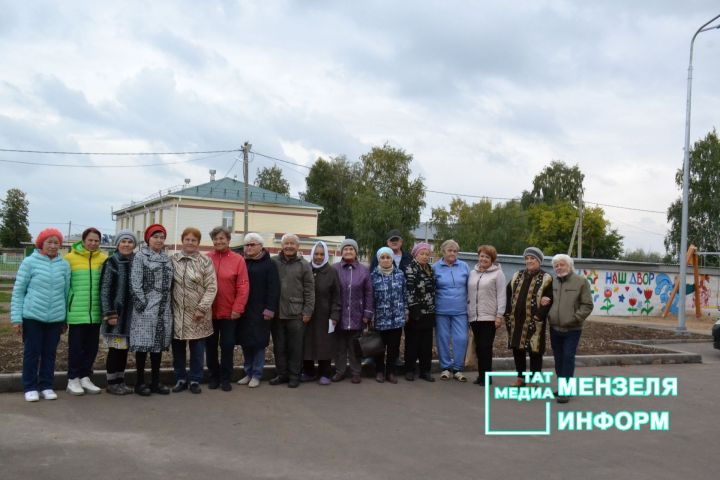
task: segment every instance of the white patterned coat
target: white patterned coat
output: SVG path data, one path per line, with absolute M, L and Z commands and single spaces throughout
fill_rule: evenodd
M 217 292 L 217 284 L 215 271 L 212 261 L 207 256 L 197 253 L 188 255 L 182 252 L 177 252 L 171 256 L 174 274 L 173 290 L 174 338 L 181 340 L 193 340 L 207 337 L 213 334 L 212 315 L 212 305 Z M 203 313 L 204 317 L 198 321 L 194 320 L 197 312 Z
M 163 252 L 155 252 L 144 245 L 136 254 L 132 263 L 130 285 L 132 291 L 133 305 L 130 330 L 130 351 L 137 352 L 160 352 L 168 349 L 171 343 L 173 328 L 173 321 L 171 299 L 171 291 L 173 276 L 173 268 L 170 258 Z

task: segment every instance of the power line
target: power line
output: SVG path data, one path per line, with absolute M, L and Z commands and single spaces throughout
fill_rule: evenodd
M 645 209 L 630 207 L 606 204 L 590 201 L 589 200 L 584 203 L 599 205 L 600 206 L 629 210 L 650 213 L 662 214 L 664 215 L 668 212 Z
M 0 162 L 18 164 L 37 166 L 39 166 L 73 168 L 128 168 L 149 167 L 174 165 L 200 161 L 221 156 L 227 153 L 235 152 L 237 150 L 231 150 L 229 151 L 219 151 L 215 154 L 192 159 L 172 162 L 163 162 L 144 164 L 120 165 L 115 164 L 111 165 L 79 164 L 46 163 L 44 162 L 33 162 L 17 160 L 0 159 Z M 50 153 L 48 152 L 38 152 L 41 153 Z M 177 153 L 181 155 L 184 153 Z M 111 155 L 109 152 L 107 155 Z
M 24 153 L 45 154 L 76 155 L 93 155 L 116 156 L 134 156 L 167 155 L 182 155 L 205 154 L 227 153 L 238 152 L 242 151 L 242 149 L 212 150 L 206 151 L 191 151 L 169 152 L 79 152 L 57 151 L 30 150 L 16 149 L 10 149 L 0 148 L 0 152 Z
M 512 198 L 504 197 L 492 197 L 485 195 L 475 195 L 455 193 L 439 191 L 431 190 L 426 189 L 425 191 L 429 193 L 443 194 L 445 195 L 465 197 L 474 198 L 494 200 L 503 200 L 507 201 L 520 200 L 519 197 Z
M 252 153 L 253 153 L 260 156 L 280 162 L 284 163 L 301 167 L 309 170 L 312 168 L 295 162 L 294 162 L 267 155 L 253 150 Z

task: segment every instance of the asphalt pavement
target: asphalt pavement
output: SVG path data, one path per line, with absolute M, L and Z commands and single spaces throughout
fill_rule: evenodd
M 650 410 L 670 412 L 669 431 L 620 431 L 616 429 L 557 432 L 557 421 L 552 421 L 551 435 L 515 436 L 491 436 L 484 433 L 485 408 L 484 389 L 470 383 L 421 381 L 379 384 L 369 377 L 357 386 L 347 381 L 326 387 L 306 383 L 295 389 L 265 384 L 253 390 L 235 385 L 232 392 L 204 390 L 199 396 L 184 392 L 164 397 L 115 397 L 105 393 L 95 396 L 73 397 L 60 391 L 58 401 L 25 402 L 21 393 L 0 394 L 0 479 L 54 478 L 69 479 L 125 478 L 360 479 L 578 478 L 587 479 L 710 479 L 717 468 L 717 442 L 720 437 L 720 368 L 716 362 L 699 364 L 580 368 L 575 375 L 604 377 L 623 376 L 678 377 L 678 397 L 580 397 L 563 406 L 550 401 L 553 419 L 559 410 L 595 411 Z M 544 401 L 520 402 L 491 399 L 491 425 L 495 428 L 514 428 L 542 424 Z M 498 378 L 495 386 L 509 385 L 511 378 Z M 703 350 L 705 356 L 720 351 Z

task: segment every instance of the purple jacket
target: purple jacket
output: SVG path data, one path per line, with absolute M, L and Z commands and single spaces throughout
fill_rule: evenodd
M 367 318 L 372 319 L 374 311 L 373 294 L 372 283 L 370 277 L 370 272 L 367 268 L 356 261 L 350 264 L 342 261 L 334 265 L 338 273 L 340 281 L 342 296 L 342 316 L 337 328 L 344 330 L 361 330 L 363 326 L 362 318 Z

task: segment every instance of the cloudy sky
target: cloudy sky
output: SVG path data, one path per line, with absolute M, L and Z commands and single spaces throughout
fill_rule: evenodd
M 414 155 L 413 170 L 431 190 L 492 197 L 514 197 L 530 187 L 532 177 L 554 158 L 579 166 L 586 176 L 586 201 L 663 212 L 679 194 L 673 176 L 682 163 L 689 40 L 696 28 L 720 12 L 714 0 L 580 1 L 226 1 L 80 2 L 0 0 L 0 148 L 84 152 L 192 151 L 239 148 L 247 139 L 258 152 L 310 166 L 316 157 L 344 154 L 354 160 L 375 145 L 392 144 Z M 32 234 L 52 223 L 73 222 L 73 232 L 91 224 L 112 231 L 111 209 L 182 183 L 187 176 L 195 185 L 207 181 L 209 167 L 230 176 L 242 174 L 233 154 L 205 156 L 122 157 L 38 155 L 0 152 L 0 160 L 86 165 L 82 168 L 22 165 L 0 162 L 0 195 L 14 186 L 28 193 Z M 691 138 L 696 141 L 720 122 L 720 29 L 702 34 L 696 44 Z M 625 247 L 664 251 L 665 214 L 606 207 L 606 215 L 625 237 Z M 305 168 L 279 163 L 295 195 L 304 189 Z M 87 165 L 135 165 L 160 162 L 175 163 L 163 166 L 128 168 L 92 168 Z M 445 206 L 452 197 L 428 193 L 428 207 Z M 255 155 L 250 172 L 277 163 Z

